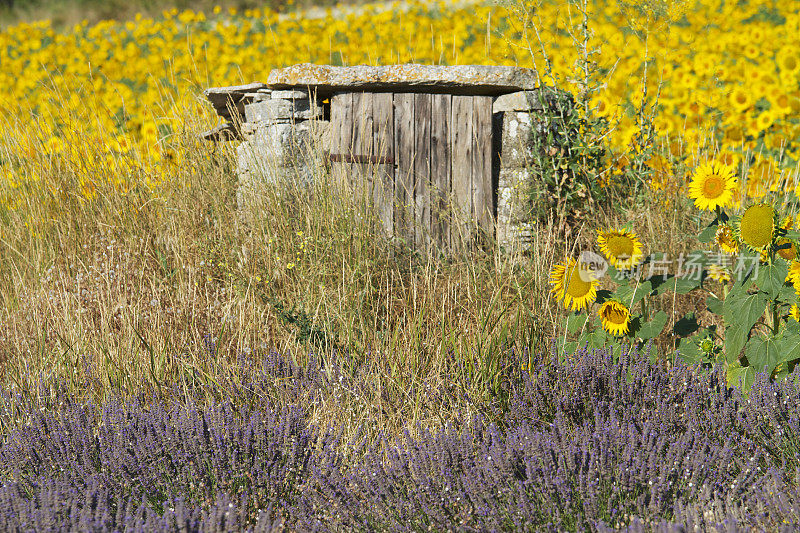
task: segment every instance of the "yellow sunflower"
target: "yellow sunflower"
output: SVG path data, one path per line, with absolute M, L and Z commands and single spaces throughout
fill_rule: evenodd
M 708 277 L 712 279 L 721 283 L 725 283 L 732 280 L 731 276 L 727 269 L 720 265 L 714 264 L 708 265 Z
M 771 245 L 776 232 L 775 218 L 776 214 L 774 208 L 768 204 L 756 204 L 746 209 L 739 222 L 738 235 L 739 241 L 746 245 L 752 250 L 758 252 L 764 251 Z
M 559 300 L 563 300 L 565 308 L 576 310 L 585 309 L 596 297 L 596 288 L 599 282 L 594 272 L 585 264 L 574 259 L 569 259 L 566 264 L 556 264 L 550 272 L 550 282 L 553 286 L 551 292 L 555 294 Z
M 754 102 L 752 95 L 748 90 L 741 86 L 735 88 L 729 95 L 729 100 L 733 108 L 738 112 L 742 112 L 748 109 Z
M 715 242 L 722 251 L 730 254 L 734 254 L 738 252 L 739 244 L 734 234 L 733 228 L 727 224 L 723 224 L 719 226 L 715 235 Z
M 726 207 L 733 199 L 733 193 L 737 185 L 737 180 L 732 167 L 717 161 L 707 161 L 696 168 L 689 187 L 689 197 L 695 200 L 695 205 L 700 209 L 713 210 L 717 207 Z
M 791 282 L 797 292 L 800 293 L 800 261 L 793 261 L 789 267 L 787 276 L 785 281 Z
M 626 229 L 610 229 L 606 231 L 598 231 L 598 236 L 597 241 L 601 250 L 610 263 L 616 268 L 623 269 L 629 269 L 640 262 L 643 258 L 642 245 L 634 232 Z
M 625 305 L 615 300 L 608 300 L 602 304 L 597 314 L 600 317 L 603 328 L 610 334 L 616 336 L 624 335 L 628 333 L 631 316 L 631 313 Z
M 778 64 L 782 73 L 795 73 L 800 72 L 800 60 L 797 56 L 796 51 L 788 47 L 784 47 L 776 56 L 776 61 Z
M 795 304 L 791 307 L 790 311 L 789 316 L 793 318 L 795 321 L 800 322 L 800 308 Z
M 775 121 L 776 117 L 773 111 L 765 111 L 760 113 L 756 120 L 756 126 L 760 132 L 767 131 L 772 125 Z

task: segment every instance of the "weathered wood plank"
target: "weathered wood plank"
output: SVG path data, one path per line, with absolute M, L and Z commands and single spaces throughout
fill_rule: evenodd
M 474 135 L 472 198 L 472 216 L 478 228 L 488 236 L 493 236 L 494 207 L 492 177 L 492 138 L 492 98 L 485 96 L 474 96 L 473 101 L 473 121 Z
M 353 133 L 352 93 L 338 93 L 331 98 L 331 154 L 349 154 L 351 150 Z M 352 191 L 350 164 L 341 161 L 331 162 L 331 172 L 335 183 L 346 190 Z
M 447 94 L 432 95 L 431 110 L 431 164 L 431 234 L 432 240 L 441 250 L 448 250 L 450 246 L 449 206 L 451 191 L 451 160 L 450 129 L 452 97 Z
M 415 218 L 414 209 L 415 205 L 414 186 L 414 93 L 395 93 L 393 98 L 394 106 L 394 138 L 396 169 L 395 174 L 395 199 L 394 222 L 395 236 L 405 240 L 410 243 L 414 243 L 414 230 L 413 225 Z
M 353 138 L 351 155 L 355 158 L 370 158 L 373 141 L 372 93 L 353 93 Z M 357 204 L 363 207 L 371 203 L 372 192 L 370 163 L 352 163 L 350 167 L 354 184 L 355 199 Z
M 455 250 L 460 250 L 467 246 L 470 240 L 471 228 L 472 206 L 473 156 L 476 140 L 473 132 L 474 112 L 473 96 L 452 96 L 451 133 L 452 161 L 451 173 L 453 200 L 453 215 L 455 219 L 451 225 L 451 247 Z
M 376 211 L 384 230 L 389 236 L 393 235 L 394 201 L 394 122 L 393 97 L 392 93 L 374 93 L 372 102 L 373 124 L 373 139 L 372 154 L 380 161 L 387 161 L 383 163 L 375 163 L 373 170 L 373 199 Z
M 430 154 L 431 112 L 431 94 L 420 93 L 414 96 L 414 163 L 415 191 L 415 245 L 418 250 L 427 251 L 430 244 L 431 203 L 430 198 L 430 183 L 431 179 Z

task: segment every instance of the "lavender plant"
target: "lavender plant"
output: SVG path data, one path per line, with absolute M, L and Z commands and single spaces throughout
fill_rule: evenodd
M 768 508 L 754 502 L 764 496 L 761 487 L 768 470 L 786 473 L 795 468 L 785 463 L 787 446 L 767 444 L 769 422 L 745 418 L 751 406 L 738 390 L 727 388 L 719 373 L 704 374 L 684 365 L 668 371 L 650 365 L 642 353 L 623 351 L 626 360 L 616 364 L 611 351 L 582 352 L 578 366 L 543 363 L 524 376 L 514 389 L 511 410 L 493 422 L 476 418 L 468 429 L 453 428 L 434 434 L 421 429 L 416 439 L 407 434 L 400 443 L 385 442 L 383 447 L 362 451 L 364 459 L 352 465 L 336 453 L 313 464 L 312 491 L 304 490 L 302 517 L 314 516 L 311 509 L 326 509 L 304 525 L 310 529 L 333 521 L 341 528 L 396 530 L 458 529 L 463 530 L 591 530 L 626 527 L 639 521 L 648 524 L 688 524 L 714 528 L 728 518 L 742 524 L 771 523 Z M 704 506 L 711 508 L 721 493 L 727 499 L 720 514 L 704 514 Z M 784 495 L 789 486 L 785 478 L 775 481 Z M 739 498 L 754 498 L 751 505 L 736 503 Z M 328 505 L 318 504 L 321 496 Z
M 161 398 L 116 399 L 102 404 L 82 403 L 65 396 L 42 411 L 30 398 L 21 403 L 26 421 L 6 430 L 0 449 L 0 529 L 11 531 L 266 531 L 287 529 L 294 531 L 542 531 L 676 531 L 686 527 L 720 531 L 796 529 L 799 523 L 800 391 L 796 373 L 780 383 L 759 374 L 748 394 L 727 385 L 723 366 L 707 372 L 679 361 L 669 368 L 652 364 L 642 349 L 623 347 L 619 358 L 611 350 L 580 350 L 569 363 L 555 353 L 534 358 L 529 370 L 508 372 L 509 399 L 475 410 L 484 413 L 437 430 L 418 426 L 398 436 L 345 438 L 342 431 L 309 423 L 312 403 L 332 393 L 339 382 L 358 390 L 358 380 L 313 366 L 301 369 L 276 353 L 244 383 L 219 384 L 226 401 L 205 401 L 191 395 L 170 403 Z

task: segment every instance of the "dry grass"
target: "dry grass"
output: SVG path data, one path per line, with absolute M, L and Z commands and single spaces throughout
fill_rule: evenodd
M 243 212 L 238 210 L 232 146 L 214 146 L 195 139 L 202 127 L 187 116 L 184 137 L 171 141 L 183 144 L 187 159 L 160 188 L 132 185 L 126 192 L 100 187 L 92 201 L 82 199 L 79 177 L 61 175 L 43 146 L 25 162 L 29 172 L 45 178 L 23 190 L 0 185 L 24 203 L 17 209 L 4 209 L 0 282 L 0 348 L 3 382 L 14 389 L 35 395 L 39 382 L 62 378 L 76 391 L 100 399 L 114 392 L 135 393 L 175 386 L 198 389 L 236 372 L 241 360 L 259 360 L 269 349 L 291 355 L 301 365 L 312 351 L 364 378 L 369 387 L 320 403 L 316 415 L 319 421 L 334 420 L 351 429 L 366 421 L 391 432 L 423 422 L 433 426 L 445 423 L 455 412 L 486 408 L 502 397 L 503 377 L 522 362 L 519 354 L 548 349 L 548 339 L 555 333 L 561 312 L 549 296 L 548 271 L 562 247 L 548 228 L 539 233 L 531 254 L 500 254 L 495 246 L 446 258 L 415 254 L 400 243 L 375 236 L 369 213 L 360 209 L 319 167 L 310 187 L 296 180 L 262 189 Z M 12 153 L 8 135 L 3 153 Z M 430 394 L 430 390 L 447 390 L 447 395 Z

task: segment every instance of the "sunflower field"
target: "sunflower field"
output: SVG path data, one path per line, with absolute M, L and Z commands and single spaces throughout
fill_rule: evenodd
M 800 3 L 782 0 L 466 0 L 410 1 L 302 10 L 210 8 L 206 11 L 176 10 L 65 27 L 47 19 L 0 26 L 0 517 L 1 530 L 327 531 L 488 530 L 796 530 L 799 523 L 800 256 Z M 203 96 L 204 89 L 266 80 L 272 69 L 300 63 L 385 65 L 405 63 L 514 65 L 535 69 L 543 87 L 572 95 L 572 115 L 559 127 L 570 135 L 571 151 L 542 151 L 540 165 L 565 178 L 554 188 L 543 171 L 526 189 L 532 233 L 528 248 L 475 247 L 444 257 L 421 254 L 374 233 L 371 219 L 318 168 L 311 181 L 271 187 L 247 210 L 238 206 L 235 143 L 210 143 L 199 138 L 219 120 Z
M 624 165 L 642 125 L 634 112 L 645 104 L 659 105 L 653 126 L 658 136 L 669 140 L 669 155 L 690 166 L 713 152 L 720 152 L 729 163 L 748 169 L 746 192 L 752 198 L 791 187 L 786 178 L 798 159 L 800 61 L 795 38 L 800 20 L 794 3 L 755 0 L 744 2 L 669 0 L 650 0 L 644 3 L 591 3 L 586 6 L 592 26 L 584 41 L 587 63 L 570 35 L 578 24 L 579 13 L 570 3 L 546 2 L 535 5 L 413 3 L 394 6 L 370 6 L 343 16 L 326 15 L 313 18 L 259 11 L 165 12 L 162 18 L 78 25 L 68 30 L 56 30 L 46 21 L 7 27 L 0 35 L 0 79 L 6 95 L 0 108 L 5 133 L 2 166 L 3 180 L 13 186 L 40 181 L 41 176 L 25 165 L 26 155 L 43 149 L 66 166 L 115 165 L 115 175 L 84 184 L 84 196 L 102 184 L 120 187 L 144 174 L 150 184 L 160 182 L 169 172 L 165 159 L 180 165 L 183 155 L 168 142 L 187 113 L 209 118 L 208 112 L 197 98 L 203 88 L 265 79 L 272 68 L 303 62 L 334 64 L 384 64 L 408 62 L 447 64 L 514 64 L 542 69 L 544 84 L 556 81 L 567 90 L 587 95 L 587 107 L 615 124 L 610 138 L 617 166 Z M 683 175 L 673 176 L 664 155 L 653 155 L 651 187 L 659 189 L 682 186 Z M 80 136 L 85 150 L 69 142 L 72 136 Z M 527 9 L 530 21 L 519 15 Z

